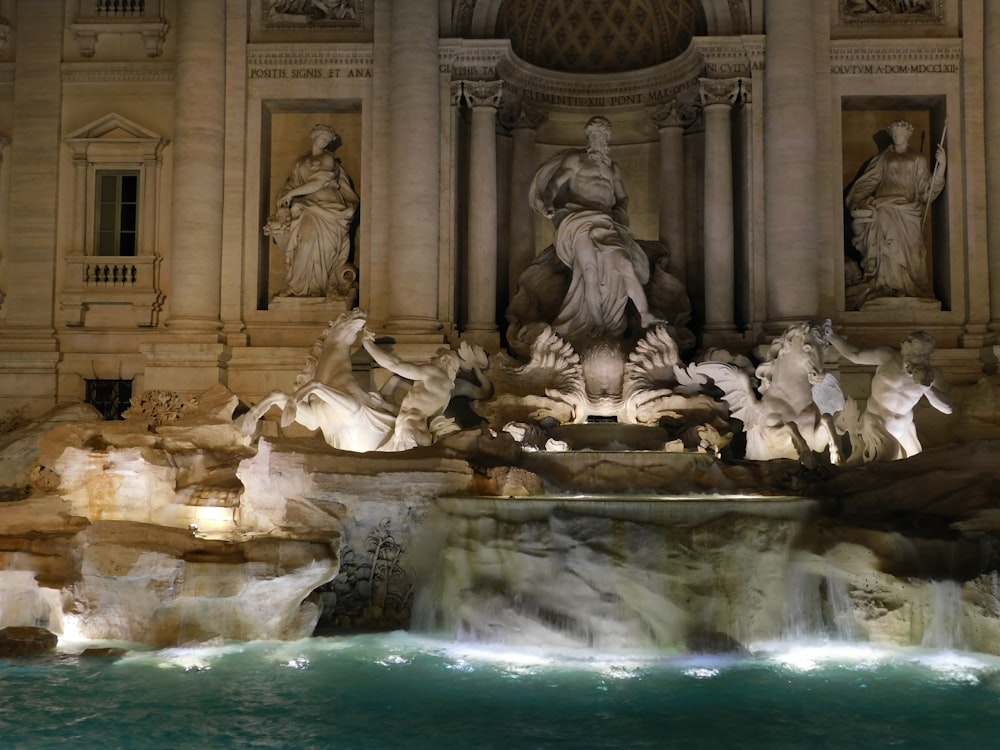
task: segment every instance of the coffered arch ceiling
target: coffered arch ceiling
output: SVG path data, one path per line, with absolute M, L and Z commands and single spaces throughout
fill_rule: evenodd
M 578 73 L 615 73 L 651 67 L 674 58 L 686 50 L 694 34 L 705 34 L 705 21 L 699 0 L 516 0 L 504 0 L 497 18 L 497 36 L 509 39 L 514 53 L 525 61 L 549 70 Z
M 749 26 L 747 0 L 455 0 L 450 19 L 451 33 L 464 37 L 509 39 L 515 55 L 528 62 L 548 70 L 578 73 L 614 73 L 640 69 L 663 63 L 681 54 L 689 46 L 692 36 L 746 34 Z

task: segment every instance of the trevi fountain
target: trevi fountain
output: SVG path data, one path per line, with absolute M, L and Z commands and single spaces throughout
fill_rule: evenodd
M 962 171 L 959 127 L 928 94 L 911 107 L 845 93 L 845 123 L 865 106 L 880 108 L 879 150 L 850 171 L 841 197 L 845 251 L 835 306 L 799 316 L 797 279 L 818 266 L 789 267 L 772 296 L 790 304 L 749 336 L 726 303 L 742 294 L 740 271 L 717 252 L 735 237 L 734 217 L 768 203 L 733 189 L 728 119 L 720 132 L 718 113 L 752 105 L 750 78 L 697 78 L 718 50 L 694 44 L 659 74 L 688 76 L 699 94 L 658 112 L 664 132 L 704 120 L 704 248 L 680 250 L 669 236 L 645 236 L 648 184 L 635 180 L 634 123 L 592 92 L 586 117 L 577 97 L 571 137 L 522 170 L 516 217 L 543 241 L 512 263 L 499 315 L 482 303 L 491 275 L 468 283 L 469 335 L 427 335 L 417 314 L 394 321 L 371 284 L 380 271 L 356 251 L 383 236 L 363 213 L 373 191 L 356 185 L 344 135 L 320 107 L 308 108 L 307 146 L 262 188 L 254 225 L 266 251 L 254 314 L 288 315 L 288 340 L 314 339 L 276 388 L 239 393 L 220 381 L 196 393 L 150 374 L 118 419 L 107 419 L 90 403 L 65 403 L 30 420 L 14 409 L 0 420 L 0 640 L 5 736 L 12 747 L 718 747 L 958 747 L 984 742 L 1000 718 L 1000 388 L 984 342 L 981 374 L 950 383 L 961 348 L 946 327 L 919 324 L 951 312 L 942 288 L 946 221 L 954 225 Z M 280 36 L 298 28 L 347 29 L 389 12 L 376 2 L 282 3 L 256 3 L 252 22 Z M 956 3 L 843 2 L 833 12 L 840 24 L 933 22 L 955 12 Z M 501 103 L 499 91 L 471 78 L 453 88 L 454 101 L 473 110 L 467 157 L 488 153 Z M 469 236 L 497 201 L 494 174 L 468 177 Z M 414 229 L 413 257 L 386 272 L 397 294 L 422 296 L 420 232 Z M 92 129 L 72 140 L 80 159 L 99 159 L 102 133 Z M 523 82 L 544 74 L 506 52 L 508 85 Z M 531 3 L 501 3 L 497 23 L 519 41 L 514 23 Z M 456 3 L 455 26 L 477 27 L 484 3 Z M 680 259 L 698 257 L 704 285 L 693 291 Z M 386 237 L 420 210 L 401 200 Z M 99 303 L 66 299 L 83 325 Z M 870 336 L 850 315 L 892 322 Z M 167 328 L 194 325 L 177 304 Z M 745 199 L 742 210 L 711 197 L 727 191 Z M 463 260 L 470 278 L 495 256 Z M 276 119 L 293 105 L 276 97 L 266 115 Z M 284 79 L 282 62 L 249 75 Z M 771 205 L 767 231 L 785 231 Z M 812 250 L 796 245 L 791 264 Z
M 589 147 L 567 150 L 541 166 L 532 184 L 531 206 L 556 224 L 553 244 L 528 266 L 510 310 L 509 349 L 489 354 L 478 344 L 441 349 L 425 362 L 404 359 L 368 327 L 365 310 L 349 309 L 332 320 L 309 351 L 295 381 L 250 406 L 221 385 L 191 399 L 161 391 L 142 394 L 118 421 L 103 421 L 90 405 L 67 406 L 4 435 L 1 468 L 5 517 L 0 595 L 10 654 L 35 653 L 58 642 L 116 644 L 133 659 L 154 658 L 205 669 L 258 641 L 299 643 L 319 633 L 329 644 L 391 634 L 390 648 L 404 664 L 426 649 L 455 664 L 527 659 L 529 674 L 545 674 L 552 653 L 627 680 L 668 658 L 682 667 L 664 680 L 712 676 L 778 647 L 779 661 L 802 647 L 818 665 L 841 648 L 870 670 L 875 646 L 891 647 L 908 670 L 933 669 L 906 648 L 941 648 L 1000 655 L 996 433 L 988 382 L 954 393 L 932 362 L 933 337 L 917 331 L 898 346 L 863 350 L 841 337 L 828 319 L 794 324 L 746 357 L 720 348 L 697 351 L 683 311 L 691 308 L 682 285 L 656 262 L 656 248 L 631 236 L 618 166 L 609 158 L 610 122 L 594 116 L 584 130 Z M 870 365 L 872 381 L 863 403 L 844 394 L 830 360 Z M 354 369 L 363 355 L 388 374 L 379 390 L 366 389 Z M 923 428 L 956 438 L 922 451 Z

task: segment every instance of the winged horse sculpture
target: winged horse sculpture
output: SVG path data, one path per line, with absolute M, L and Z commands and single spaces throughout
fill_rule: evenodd
M 734 364 L 723 362 L 703 362 L 690 365 L 682 374 L 703 385 L 709 379 L 720 389 L 733 417 L 742 421 L 747 439 L 746 458 L 756 460 L 783 458 L 797 459 L 808 465 L 816 465 L 816 453 L 828 452 L 833 465 L 841 462 L 837 431 L 834 425 L 834 414 L 844 409 L 845 397 L 835 376 L 824 369 L 824 358 L 828 345 L 827 329 L 821 324 L 809 322 L 792 325 L 767 348 L 763 360 L 754 373 L 760 384 L 755 389 L 750 372 Z

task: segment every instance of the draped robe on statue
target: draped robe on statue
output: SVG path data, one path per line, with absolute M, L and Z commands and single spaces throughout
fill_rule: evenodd
M 625 285 L 626 274 L 634 275 L 642 286 L 648 282 L 650 271 L 647 256 L 632 237 L 628 229 L 614 221 L 609 215 L 596 210 L 580 210 L 567 215 L 558 226 L 554 242 L 557 257 L 572 270 L 572 280 L 553 328 L 557 333 L 570 338 L 586 335 L 599 336 L 621 336 L 627 328 L 626 314 L 629 298 Z
M 925 157 L 912 149 L 900 154 L 890 147 L 874 157 L 849 191 L 846 202 L 852 212 L 854 233 L 853 244 L 862 256 L 863 281 L 870 289 L 870 296 L 897 296 L 931 298 L 933 293 L 930 287 L 926 251 L 923 236 L 923 219 L 927 204 L 934 200 L 943 189 L 944 176 L 931 176 Z
M 290 205 L 291 219 L 285 235 L 279 242 L 286 254 L 287 278 L 283 295 L 305 297 L 326 296 L 337 291 L 339 273 L 348 261 L 350 250 L 350 226 L 358 207 L 359 200 L 349 176 L 337 161 L 334 170 L 322 169 L 321 160 L 307 156 L 297 163 L 282 192 L 307 184 L 315 185 L 316 189 L 308 194 L 296 197 Z
M 552 157 L 537 170 L 529 191 L 529 201 L 535 211 L 552 219 L 555 224 L 554 250 L 561 262 L 571 270 L 571 282 L 553 326 L 556 332 L 568 338 L 587 336 L 620 336 L 627 330 L 627 303 L 641 295 L 643 312 L 646 307 L 643 286 L 650 280 L 649 258 L 633 237 L 627 225 L 616 219 L 615 211 L 627 222 L 624 206 L 627 199 L 615 166 L 607 158 L 606 174 L 618 181 L 620 205 L 581 205 L 579 196 L 567 195 L 568 184 L 559 182 L 559 174 L 568 168 L 577 168 L 593 157 L 579 150 L 570 150 Z M 559 185 L 555 195 L 545 199 L 553 185 Z M 609 196 L 609 204 L 614 204 L 615 196 Z

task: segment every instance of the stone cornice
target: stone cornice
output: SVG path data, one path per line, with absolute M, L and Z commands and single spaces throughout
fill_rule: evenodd
M 276 67 L 302 67 L 335 65 L 336 66 L 372 66 L 374 57 L 371 43 L 338 43 L 335 48 L 320 46 L 293 44 L 253 44 L 248 47 L 248 66 L 261 68 Z
M 134 62 L 124 63 L 84 62 L 82 63 L 63 63 L 61 69 L 62 83 L 132 83 L 136 82 L 153 83 L 169 83 L 174 81 L 175 64 L 168 62 Z
M 501 60 L 511 56 L 509 40 L 441 40 L 439 49 L 441 73 L 448 73 L 455 78 L 471 80 L 496 78 L 498 66 Z
M 746 36 L 741 38 L 743 42 L 744 49 L 749 61 L 751 70 L 763 70 L 765 66 L 766 37 L 762 35 Z
M 834 74 L 874 74 L 911 73 L 919 74 L 938 73 L 959 73 L 961 68 L 963 45 L 960 39 L 936 39 L 923 42 L 911 40 L 873 40 L 867 41 L 849 40 L 839 40 L 831 42 L 830 54 L 831 70 Z
M 751 70 L 763 67 L 764 36 L 734 36 L 732 37 L 695 37 L 691 44 L 700 52 L 705 64 L 704 73 L 711 77 L 749 76 Z
M 550 109 L 597 109 L 607 107 L 630 107 L 641 108 L 671 100 L 684 91 L 697 86 L 697 78 L 704 73 L 705 62 L 699 50 L 693 45 L 680 56 L 666 63 L 646 69 L 624 73 L 580 76 L 546 70 L 525 62 L 512 55 L 500 61 L 497 73 L 523 101 Z

